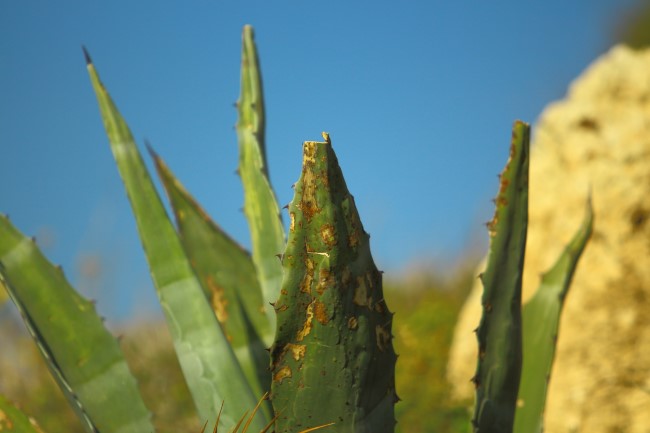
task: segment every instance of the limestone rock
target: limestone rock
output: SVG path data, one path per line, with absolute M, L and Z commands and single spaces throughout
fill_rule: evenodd
M 530 168 L 529 227 L 523 287 L 524 302 L 535 292 L 541 273 L 549 268 L 577 229 L 584 214 L 586 198 L 591 189 L 595 214 L 594 234 L 580 262 L 563 312 L 555 364 L 551 378 L 545 421 L 547 433 L 619 432 L 650 433 L 650 51 L 633 51 L 624 47 L 615 47 L 586 70 L 571 86 L 566 99 L 550 105 L 543 113 L 534 132 Z M 448 375 L 458 398 L 473 398 L 473 386 L 469 381 L 476 367 L 476 340 L 472 330 L 477 326 L 480 316 L 480 283 L 477 282 L 461 314 L 450 355 Z

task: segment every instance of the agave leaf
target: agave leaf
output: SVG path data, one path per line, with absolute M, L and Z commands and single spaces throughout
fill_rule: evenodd
M 579 229 L 551 269 L 542 276 L 541 283 L 534 296 L 524 305 L 522 313 L 523 321 L 523 364 L 514 431 L 518 433 L 541 433 L 543 429 L 543 416 L 548 384 L 553 363 L 561 313 L 572 278 L 580 258 L 592 233 L 594 214 L 589 200 L 585 217 Z
M 43 431 L 33 419 L 31 419 L 19 409 L 12 405 L 4 396 L 0 395 L 0 431 L 4 433 L 43 433 Z
M 236 424 L 236 415 L 255 405 L 256 399 L 225 335 L 222 331 L 184 252 L 180 239 L 167 215 L 127 125 L 100 80 L 90 58 L 86 55 L 90 77 L 98 102 L 113 154 L 129 197 L 156 290 L 172 336 L 179 361 L 201 419 L 209 421 L 211 425 L 215 422 L 220 403 L 224 400 L 228 402 L 221 419 L 224 428 L 228 429 Z M 261 412 L 255 421 L 261 429 L 266 422 Z
M 476 389 L 476 400 L 473 421 L 474 431 L 482 433 L 504 433 L 512 431 L 520 377 L 522 357 L 521 314 L 521 285 L 527 229 L 528 199 L 529 125 L 519 121 L 514 123 L 509 160 L 500 177 L 500 189 L 495 201 L 496 209 L 492 221 L 488 224 L 490 240 L 487 268 L 481 277 L 484 287 L 482 300 L 483 312 L 477 332 L 479 351 L 476 374 L 473 379 Z
M 255 395 L 262 395 L 268 391 L 271 378 L 268 366 L 271 359 L 260 335 L 268 335 L 272 332 L 264 311 L 262 293 L 255 274 L 255 268 L 249 254 L 212 221 L 207 214 L 176 178 L 161 158 L 151 151 L 160 178 L 169 197 L 186 254 L 210 301 L 222 328 L 231 344 L 249 382 L 253 388 Z M 270 403 L 265 400 L 263 407 L 270 418 Z
M 92 303 L 80 296 L 69 284 L 60 269 L 49 263 L 39 250 L 33 240 L 25 237 L 10 223 L 6 216 L 0 216 L 0 285 L 4 285 L 16 305 L 56 381 L 78 415 L 87 432 L 100 432 L 138 433 L 154 430 L 149 414 L 139 394 L 136 382 L 130 372 L 117 341 L 105 328 Z
M 248 222 L 251 235 L 253 259 L 265 301 L 272 302 L 278 299 L 282 277 L 282 269 L 277 256 L 284 250 L 285 237 L 280 214 L 280 210 L 269 180 L 265 149 L 265 129 L 264 106 L 260 69 L 254 39 L 252 26 L 245 26 L 243 32 L 242 62 L 241 71 L 241 93 L 237 104 L 238 110 L 238 119 L 236 127 L 239 144 L 239 172 L 244 188 L 244 212 Z M 265 303 L 265 311 L 272 329 L 275 325 L 275 316 L 269 304 Z M 272 336 L 264 336 L 268 346 L 272 343 Z
M 297 433 L 313 427 L 336 423 L 332 430 L 341 433 L 388 433 L 394 430 L 394 404 L 396 400 L 394 371 L 396 358 L 392 343 L 392 314 L 385 303 L 382 288 L 382 278 L 371 257 L 368 234 L 364 231 L 353 198 L 349 193 L 328 136 L 324 134 L 326 142 L 305 142 L 303 150 L 303 170 L 295 188 L 295 195 L 288 209 L 291 218 L 289 239 L 282 261 L 284 276 L 281 294 L 274 308 L 278 316 L 276 339 L 271 351 L 273 380 L 271 398 L 275 412 L 280 414 L 276 423 L 276 433 Z

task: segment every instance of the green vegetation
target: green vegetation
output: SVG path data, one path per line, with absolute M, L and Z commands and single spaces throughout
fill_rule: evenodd
M 475 277 L 474 272 L 475 264 L 472 260 L 451 275 L 430 274 L 417 270 L 399 279 L 390 278 L 385 287 L 387 302 L 396 312 L 394 320 L 395 349 L 399 356 L 396 371 L 396 385 L 400 401 L 395 407 L 398 432 L 419 433 L 434 432 L 441 433 L 464 432 L 467 428 L 469 416 L 467 407 L 471 402 L 460 403 L 452 401 L 445 375 L 447 356 L 458 312 Z M 158 433 L 199 432 L 202 426 L 198 419 L 173 348 L 171 338 L 164 322 L 135 322 L 119 330 L 121 347 L 137 381 L 145 402 L 154 415 L 152 421 Z M 30 338 L 20 327 L 13 314 L 7 309 L 0 313 L 0 341 L 10 341 L 15 356 L 10 358 L 0 357 L 0 371 L 20 371 L 18 376 L 0 378 L 0 391 L 16 402 L 27 413 L 36 417 L 44 432 L 57 432 L 82 433 L 84 430 L 48 372 L 44 362 Z
M 456 320 L 468 292 L 476 277 L 474 273 L 476 264 L 471 260 L 449 275 L 443 276 L 416 274 L 399 281 L 388 282 L 386 288 L 386 298 L 396 312 L 394 323 L 396 350 L 399 356 L 396 371 L 396 384 L 400 401 L 395 407 L 397 422 L 396 430 L 406 433 L 438 432 L 442 433 L 465 432 L 468 427 L 470 402 L 457 402 L 452 399 L 446 377 L 446 368 Z
M 616 24 L 614 31 L 614 41 L 622 43 L 632 48 L 641 49 L 648 47 L 650 44 L 650 1 L 646 0 L 642 0 L 628 11 Z
M 303 166 L 289 210 L 289 233 L 286 242 L 279 209 L 268 178 L 264 132 L 264 109 L 259 63 L 250 26 L 243 31 L 241 90 L 238 106 L 239 172 L 244 186 L 245 212 L 251 230 L 252 252 L 245 251 L 215 224 L 181 185 L 158 155 L 149 147 L 176 217 L 176 225 L 169 219 L 129 129 L 107 91 L 85 49 L 87 65 L 111 149 L 128 195 L 176 356 L 172 357 L 166 346 L 123 346 L 106 330 L 93 305 L 72 289 L 62 272 L 43 256 L 33 240 L 22 235 L 5 216 L 0 216 L 0 281 L 20 312 L 50 372 L 86 432 L 198 431 L 201 425 L 222 431 L 296 433 L 318 430 L 346 433 L 392 433 L 395 428 L 396 378 L 393 333 L 402 336 L 406 375 L 397 377 L 405 386 L 404 429 L 464 430 L 466 410 L 449 404 L 442 377 L 452 328 L 462 297 L 463 287 L 446 292 L 421 291 L 418 305 L 396 327 L 384 293 L 382 275 L 373 262 L 367 236 L 326 132 L 323 142 L 307 141 L 303 147 Z M 479 353 L 475 383 L 478 393 L 472 423 L 475 432 L 527 432 L 540 431 L 548 372 L 553 360 L 555 335 L 563 300 L 578 259 L 592 230 L 590 211 L 579 234 L 542 282 L 543 293 L 521 313 L 521 279 L 527 228 L 529 125 L 515 122 L 509 160 L 501 176 L 494 217 L 489 226 L 491 245 L 484 275 L 483 317 L 477 330 Z M 515 424 L 517 402 L 535 402 L 533 410 Z M 193 416 L 185 404 L 189 393 L 199 419 L 179 424 L 178 417 Z M 522 350 L 532 351 L 541 362 L 522 365 Z M 179 366 L 187 389 L 170 383 Z M 24 419 L 13 407 L 5 406 L 0 415 Z M 168 360 L 160 370 L 151 366 L 159 358 Z M 56 427 L 47 420 L 53 431 L 71 431 L 71 427 Z M 393 291 L 398 303 L 412 302 Z

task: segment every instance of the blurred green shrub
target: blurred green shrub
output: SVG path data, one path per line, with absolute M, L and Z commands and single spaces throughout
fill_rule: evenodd
M 396 371 L 396 389 L 401 400 L 395 407 L 398 432 L 421 433 L 429 432 L 446 433 L 467 431 L 469 424 L 468 410 L 472 402 L 455 402 L 451 399 L 445 373 L 449 349 L 452 340 L 454 327 L 461 307 L 475 277 L 473 271 L 476 263 L 468 261 L 451 279 L 443 280 L 432 274 L 413 275 L 401 280 L 386 282 L 386 298 L 396 313 L 394 320 L 394 327 L 396 351 L 399 355 Z
M 615 42 L 624 44 L 632 48 L 641 49 L 650 46 L 650 0 L 644 0 L 639 2 L 636 6 L 622 16 L 615 25 L 614 32 L 614 38 Z

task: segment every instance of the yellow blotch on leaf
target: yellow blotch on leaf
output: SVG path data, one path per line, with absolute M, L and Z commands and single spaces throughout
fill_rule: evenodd
M 304 345 L 288 343 L 286 347 L 291 353 L 292 356 L 295 361 L 298 361 L 304 357 L 306 353 L 306 346 Z
M 302 341 L 311 331 L 314 314 L 314 305 L 315 301 L 311 301 L 307 308 L 306 315 L 306 319 L 303 325 L 303 327 L 298 333 L 296 337 L 296 341 Z
M 280 382 L 286 378 L 292 376 L 292 372 L 290 367 L 288 366 L 284 366 L 281 368 L 274 374 L 273 379 L 274 382 Z

